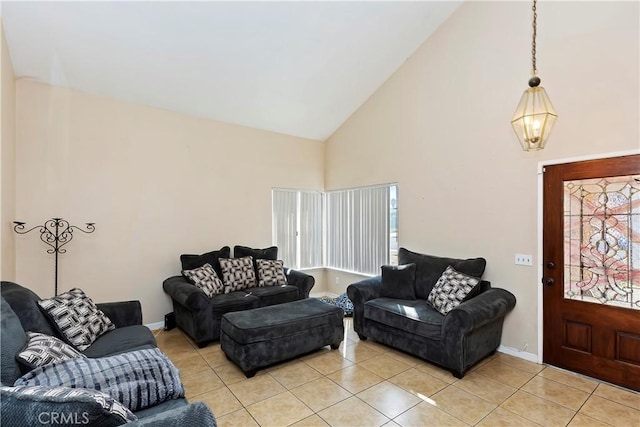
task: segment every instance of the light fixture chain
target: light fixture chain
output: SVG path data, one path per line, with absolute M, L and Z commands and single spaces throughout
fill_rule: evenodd
M 533 75 L 537 75 L 536 54 L 536 48 L 537 26 L 537 0 L 533 0 L 533 4 L 532 8 L 533 14 L 533 21 L 532 28 L 533 26 L 532 45 L 532 71 Z

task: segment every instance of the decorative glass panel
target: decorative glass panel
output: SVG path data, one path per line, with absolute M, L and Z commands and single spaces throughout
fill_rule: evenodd
M 564 298 L 636 309 L 640 309 L 640 175 L 568 181 L 564 182 Z

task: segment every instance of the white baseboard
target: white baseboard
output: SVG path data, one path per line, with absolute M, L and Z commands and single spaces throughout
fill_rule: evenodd
M 151 330 L 161 329 L 164 328 L 164 322 L 157 322 L 153 323 L 143 325 L 145 326 Z
M 513 348 L 502 345 L 500 345 L 497 350 L 502 353 L 506 354 L 536 363 L 542 363 L 538 359 L 538 355 Z

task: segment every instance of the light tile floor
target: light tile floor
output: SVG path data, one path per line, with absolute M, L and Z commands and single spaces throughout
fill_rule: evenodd
M 345 339 L 338 350 L 330 350 L 328 346 L 308 355 L 260 371 L 249 380 L 234 364 L 227 360 L 218 342 L 200 349 L 178 329 L 155 332 L 158 344 L 180 370 L 188 401 L 204 401 L 215 414 L 219 426 L 440 426 L 593 426 L 640 427 L 640 394 L 555 368 L 530 362 L 500 353 L 486 359 L 459 380 L 443 369 L 370 340 L 360 341 L 354 332 L 351 318 L 345 318 Z

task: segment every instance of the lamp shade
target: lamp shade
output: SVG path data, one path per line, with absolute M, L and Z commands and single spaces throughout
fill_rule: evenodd
M 544 88 L 539 86 L 529 88 L 524 92 L 511 122 L 513 128 L 522 146 L 523 150 L 528 151 L 535 151 L 543 149 L 557 118 L 557 115 Z

